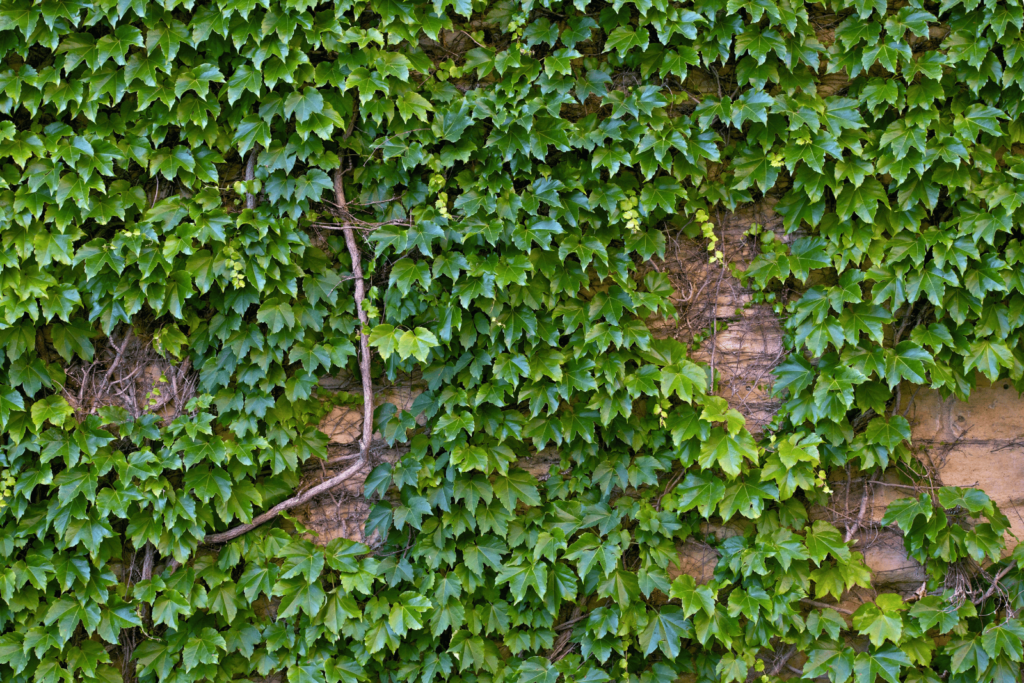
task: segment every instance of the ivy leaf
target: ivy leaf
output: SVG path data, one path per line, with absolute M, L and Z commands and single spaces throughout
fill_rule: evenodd
M 989 656 L 983 645 L 984 639 L 981 634 L 977 634 L 970 638 L 962 638 L 950 641 L 944 649 L 950 656 L 951 672 L 957 674 L 969 670 L 983 671 L 988 668 Z
M 650 619 L 646 629 L 639 635 L 639 643 L 645 656 L 650 655 L 657 648 L 668 658 L 675 659 L 680 651 L 681 640 L 684 636 L 692 637 L 692 626 L 680 608 L 671 605 L 667 605 L 660 608 L 656 616 Z
M 902 498 L 890 503 L 880 523 L 886 525 L 896 523 L 905 534 L 909 534 L 918 516 L 923 516 L 926 521 L 930 520 L 933 512 L 933 508 L 930 496 L 925 492 L 917 498 Z
M 964 371 L 969 372 L 975 367 L 992 382 L 996 381 L 1001 373 L 1001 368 L 1012 368 L 1015 362 L 1014 357 L 1008 346 L 1003 341 L 993 338 L 986 338 L 971 343 L 969 351 L 964 358 Z
M 536 480 L 527 471 L 520 469 L 515 469 L 510 472 L 508 476 L 499 476 L 495 478 L 493 485 L 495 498 L 510 512 L 514 512 L 519 500 L 529 506 L 537 506 L 541 503 L 536 485 Z
M 739 479 L 726 489 L 724 497 L 719 506 L 720 514 L 725 521 L 729 520 L 738 512 L 744 517 L 751 519 L 757 519 L 763 511 L 765 499 L 777 499 L 779 495 L 778 487 L 770 482 L 761 482 L 756 474 L 752 471 L 746 479 Z
M 746 430 L 734 435 L 719 427 L 714 427 L 709 439 L 702 445 L 698 461 L 702 468 L 709 468 L 718 464 L 730 479 L 739 476 L 742 463 L 745 458 L 756 464 L 757 460 L 757 449 L 752 436 Z
M 926 596 L 912 606 L 908 614 L 918 620 L 922 631 L 928 631 L 937 626 L 940 634 L 947 633 L 960 622 L 960 618 L 956 607 L 939 596 Z
M 890 205 L 884 189 L 879 181 L 873 177 L 866 179 L 859 187 L 852 184 L 846 184 L 836 198 L 837 213 L 841 220 L 846 220 L 855 214 L 862 220 L 869 223 L 873 223 L 880 203 L 887 207 Z
M 533 587 L 538 597 L 543 599 L 546 594 L 547 586 L 547 564 L 542 561 L 534 563 L 524 562 L 519 565 L 504 565 L 495 578 L 495 585 L 501 585 L 508 583 L 516 604 L 520 603 L 525 598 L 527 589 Z
M 954 128 L 959 136 L 966 141 L 973 143 L 981 131 L 994 136 L 1000 136 L 1002 133 L 999 120 L 1007 117 L 1001 110 L 980 104 L 974 104 L 961 114 L 956 116 L 954 123 Z
M 605 51 L 615 50 L 621 55 L 625 54 L 635 47 L 640 47 L 642 51 L 647 49 L 650 39 L 649 30 L 645 27 L 636 27 L 620 25 L 611 32 L 605 42 Z
M 828 641 L 817 641 L 814 646 L 809 652 L 807 661 L 804 665 L 803 674 L 805 678 L 816 678 L 827 676 L 832 683 L 844 683 L 853 675 L 854 667 L 855 653 L 853 649 Z
M 982 637 L 982 646 L 987 654 L 994 659 L 1005 653 L 1008 658 L 1015 662 L 1021 662 L 1024 657 L 1024 626 L 1019 619 L 1008 619 L 1000 624 L 991 623 L 986 627 Z
M 714 594 L 708 586 L 697 586 L 694 577 L 687 574 L 682 574 L 673 581 L 670 592 L 670 599 L 679 599 L 682 605 L 683 617 L 688 618 L 699 611 L 703 611 L 708 617 L 714 613 L 715 607 Z
M 889 683 L 899 683 L 899 678 L 901 667 L 911 665 L 909 658 L 893 644 L 889 643 L 881 647 L 876 647 L 866 652 L 857 654 L 854 664 L 855 676 L 857 683 L 873 683 L 879 675 Z
M 639 598 L 640 590 L 637 575 L 620 568 L 609 574 L 607 578 L 598 585 L 598 594 L 604 597 L 610 597 L 622 610 Z M 683 616 L 680 611 L 679 616 Z
M 925 383 L 926 364 L 930 365 L 933 361 L 931 355 L 910 340 L 901 342 L 894 348 L 885 350 L 885 377 L 890 389 L 904 379 L 917 384 Z
M 298 122 L 304 122 L 308 120 L 314 115 L 323 111 L 324 101 L 322 96 L 315 88 L 307 87 L 301 91 L 297 90 L 293 91 L 286 99 L 284 105 L 284 113 L 285 117 L 291 117 L 293 114 Z
M 868 636 L 873 646 L 877 648 L 887 641 L 898 644 L 903 632 L 902 618 L 897 611 L 887 611 L 872 603 L 867 603 L 858 608 L 853 616 L 853 625 L 860 633 Z
M 420 362 L 426 362 L 430 349 L 438 346 L 439 342 L 433 333 L 420 326 L 412 330 L 407 330 L 398 337 L 397 347 L 398 355 L 404 360 L 412 356 L 416 357 Z
M 820 566 L 825 557 L 830 554 L 837 559 L 845 563 L 851 558 L 850 551 L 839 532 L 830 524 L 822 520 L 816 520 L 805 536 L 805 544 L 809 557 L 814 561 L 816 565 Z
M 31 413 L 32 419 L 37 428 L 41 426 L 48 421 L 57 427 L 62 426 L 68 418 L 74 414 L 74 410 L 62 396 L 58 395 L 54 395 L 36 401 L 32 404 Z
M 802 281 L 806 281 L 811 269 L 826 268 L 830 266 L 831 262 L 825 252 L 825 241 L 817 237 L 804 237 L 795 241 L 790 249 L 789 262 L 793 275 Z
M 400 637 L 404 637 L 409 630 L 420 630 L 423 626 L 422 615 L 433 605 L 427 598 L 412 591 L 407 591 L 402 593 L 397 601 L 393 603 L 388 619 L 388 623 L 392 630 Z
M 707 520 L 725 495 L 725 485 L 720 478 L 709 472 L 702 472 L 696 473 L 690 472 L 686 477 L 677 487 L 676 492 L 678 496 L 677 509 L 683 513 L 696 507 L 702 516 Z
M 894 416 L 890 418 L 886 418 L 879 416 L 871 420 L 865 432 L 865 437 L 869 442 L 883 446 L 891 451 L 904 441 L 911 439 L 911 430 L 908 421 L 901 416 Z
M 209 93 L 211 83 L 224 83 L 223 73 L 213 64 L 203 64 L 193 68 L 183 70 L 176 79 L 174 89 L 175 97 L 180 99 L 186 91 L 193 91 L 204 100 Z
M 769 158 L 758 150 L 749 150 L 749 155 L 746 151 L 734 158 L 733 163 L 736 181 L 734 188 L 738 190 L 744 190 L 755 184 L 764 193 L 768 192 L 775 184 L 780 172 L 778 167 L 774 166 Z

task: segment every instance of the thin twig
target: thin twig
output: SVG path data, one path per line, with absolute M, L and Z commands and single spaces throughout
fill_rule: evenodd
M 261 150 L 260 143 L 255 143 L 246 164 L 244 175 L 244 179 L 247 184 L 246 188 L 248 191 L 248 183 L 255 179 L 255 167 L 258 156 Z M 256 205 L 256 196 L 247 191 L 245 197 L 245 209 L 255 209 Z
M 367 462 L 373 434 L 373 395 L 368 338 L 368 316 L 361 306 L 366 295 L 360 255 L 352 229 L 346 228 L 344 232 L 352 263 L 352 268 L 355 279 L 355 304 L 361 325 L 360 342 L 361 355 L 360 368 L 363 392 L 363 410 L 364 414 L 362 436 L 360 444 L 360 456 L 354 464 L 339 474 L 324 481 L 301 494 L 283 501 L 264 513 L 254 518 L 252 522 L 221 533 L 208 535 L 204 541 L 208 545 L 224 543 L 240 536 L 274 518 L 285 511 L 304 504 L 319 495 L 327 492 L 355 475 Z M 349 217 L 342 179 L 342 169 L 335 170 L 334 181 L 336 198 L 343 220 L 347 221 Z M 353 120 L 345 134 L 346 139 L 354 128 L 355 110 Z
M 347 224 L 348 214 L 341 169 L 336 169 L 334 176 L 334 186 L 336 199 L 346 223 L 343 229 L 347 248 L 351 258 L 353 275 L 355 279 L 355 290 L 354 294 L 356 309 L 360 322 L 360 366 L 363 394 L 363 426 L 360 452 L 363 459 L 367 457 L 373 435 L 373 410 L 374 404 L 372 382 L 370 371 L 371 360 L 368 339 L 369 319 L 362 305 L 365 298 L 365 286 L 359 249 L 356 243 L 353 230 Z
M 870 489 L 868 484 L 865 484 L 861 502 L 857 519 L 852 525 L 848 526 L 845 537 L 844 542 L 848 544 L 860 527 L 863 521 L 866 512 Z
M 673 478 L 665 488 L 659 495 L 654 506 L 655 511 L 660 511 L 661 502 L 664 496 L 668 494 L 678 483 L 686 473 L 687 470 L 684 468 L 677 474 Z
M 472 42 L 473 42 L 478 46 L 486 49 L 484 45 L 483 45 L 474 38 L 471 34 L 464 30 L 460 31 L 462 33 L 468 37 L 469 37 Z
M 562 631 L 572 627 L 575 624 L 589 617 L 589 612 L 568 620 L 556 626 L 555 629 L 557 631 Z
M 790 647 L 783 652 L 775 664 L 773 664 L 772 671 L 772 676 L 777 676 L 786 665 L 788 662 L 799 650 L 795 647 Z
M 251 523 L 242 525 L 221 533 L 207 535 L 203 542 L 207 545 L 222 544 L 240 536 L 275 518 L 283 512 L 304 504 L 319 495 L 330 490 L 354 476 L 363 466 L 363 461 L 359 460 L 353 465 L 339 474 L 318 484 L 301 495 L 293 497 L 279 503 L 269 510 L 253 519 Z
M 912 490 L 916 491 L 921 490 L 937 490 L 944 487 L 936 486 L 914 485 L 907 485 L 875 480 L 870 480 L 866 483 L 880 485 L 888 487 L 898 488 Z M 960 488 L 978 488 L 978 483 L 971 485 L 961 485 Z
M 142 570 L 141 581 L 147 581 L 151 579 L 153 571 L 155 550 L 151 542 L 147 542 L 145 546 Z M 150 614 L 149 605 L 143 602 L 141 605 L 142 609 L 142 619 L 147 625 L 150 621 Z
M 129 329 L 125 334 L 120 348 L 117 352 L 115 357 L 111 365 L 106 372 L 104 379 L 104 384 L 109 382 L 114 371 L 120 363 L 131 337 L 131 330 Z
M 837 612 L 848 615 L 852 615 L 853 611 L 841 607 L 837 605 L 832 605 L 806 598 L 800 600 L 800 602 L 807 605 L 823 609 L 831 609 Z
M 1003 578 L 1016 566 L 1012 561 L 992 578 L 990 587 L 988 589 L 980 598 L 974 601 L 974 605 L 979 605 L 985 602 L 988 598 L 992 596 L 997 589 L 1000 581 Z

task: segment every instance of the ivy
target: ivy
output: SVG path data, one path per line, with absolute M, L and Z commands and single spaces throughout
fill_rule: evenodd
M 564 683 L 779 680 L 1012 682 L 1021 678 L 1024 545 L 1006 553 L 1007 519 L 981 490 L 937 485 L 911 450 L 906 389 L 928 387 L 966 401 L 980 376 L 1024 388 L 1021 220 L 1024 210 L 1022 11 L 1019 2 L 715 1 L 689 7 L 663 0 L 546 2 L 220 1 L 212 3 L 0 0 L 0 591 L 0 677 L 13 683 L 214 681 Z M 705 242 L 710 268 L 725 268 L 716 216 L 750 205 L 775 207 L 784 235 L 759 227 L 745 281 L 787 328 L 772 388 L 783 404 L 764 434 L 752 434 L 742 414 L 716 394 L 717 372 L 688 358 L 688 346 L 651 332 L 675 315 L 671 281 L 655 267 L 676 235 Z M 898 532 L 927 577 L 917 595 L 881 594 L 848 610 L 850 589 L 872 586 L 853 520 L 831 524 L 819 513 L 837 482 L 896 481 L 914 492 L 891 503 L 879 523 Z M 290 512 L 357 476 L 369 511 L 364 529 L 322 539 Z M 341 453 L 317 427 L 334 406 L 365 409 L 364 435 Z M 412 401 L 373 406 L 374 388 L 412 378 L 426 390 Z M 710 564 L 701 576 L 680 573 L 680 556 L 695 547 Z M 335 467 L 316 484 L 304 477 Z

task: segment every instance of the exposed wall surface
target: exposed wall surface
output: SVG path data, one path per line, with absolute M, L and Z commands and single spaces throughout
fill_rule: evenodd
M 1008 537 L 1008 551 L 1024 538 L 1024 402 L 1010 382 L 991 383 L 979 375 L 977 385 L 968 402 L 961 402 L 952 397 L 944 399 L 935 391 L 923 390 L 910 401 L 908 416 L 912 424 L 914 445 L 920 447 L 920 457 L 926 458 L 939 474 L 943 485 L 980 488 L 992 498 L 1009 520 L 1013 537 Z

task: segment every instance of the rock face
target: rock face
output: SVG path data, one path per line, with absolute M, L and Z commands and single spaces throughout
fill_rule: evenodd
M 961 402 L 952 397 L 944 400 L 936 391 L 922 390 L 910 401 L 908 416 L 912 424 L 913 444 L 921 449 L 921 455 L 939 475 L 943 485 L 981 488 L 992 498 L 1010 521 L 1013 537 L 1007 537 L 1007 547 L 1010 551 L 1024 535 L 1024 402 L 1010 382 L 1003 381 L 992 384 L 980 375 L 969 402 Z
M 751 432 L 760 433 L 780 405 L 771 393 L 771 370 L 784 359 L 783 330 L 769 305 L 755 303 L 728 266 L 744 269 L 757 253 L 755 241 L 743 235 L 755 222 L 782 235 L 781 219 L 763 202 L 734 212 L 712 215 L 725 263 L 708 264 L 708 251 L 681 235 L 669 235 L 666 259 L 649 266 L 667 274 L 674 284 L 678 319 L 648 321 L 656 335 L 675 338 L 689 344 L 702 337 L 692 356 L 715 369 L 719 377 L 717 392 L 745 416 Z M 914 452 L 937 478 L 935 485 L 976 486 L 986 492 L 1009 518 L 1013 536 L 1007 535 L 1008 550 L 1024 535 L 1024 401 L 1007 381 L 992 385 L 981 377 L 968 403 L 942 398 L 937 391 L 904 386 L 901 393 L 912 428 Z M 873 591 L 854 589 L 842 602 L 849 608 L 874 597 L 877 590 L 913 595 L 925 581 L 924 568 L 906 556 L 899 530 L 880 526 L 886 507 L 898 498 L 919 493 L 892 475 L 881 482 L 835 480 L 829 484 L 835 492 L 830 507 L 810 510 L 811 518 L 828 520 L 841 529 L 859 520 L 854 548 L 862 553 L 872 575 Z M 300 521 L 316 530 L 320 543 L 340 536 L 368 543 L 362 532 L 370 506 L 362 496 L 362 482 L 376 464 L 400 460 L 405 451 L 387 448 L 377 433 L 370 463 L 350 481 L 297 515 Z M 357 452 L 362 407 L 335 407 L 321 425 L 338 451 L 350 454 Z M 711 579 L 718 554 L 709 546 L 691 540 L 678 544 L 679 564 L 672 572 L 692 574 L 701 583 Z M 423 387 L 412 379 L 398 386 L 382 387 L 377 393 L 378 405 L 391 402 L 400 410 L 409 408 Z M 558 450 L 551 448 L 518 464 L 542 481 L 559 461 Z M 342 471 L 351 461 L 339 460 L 308 472 L 309 484 Z M 325 389 L 352 390 L 351 378 L 324 381 Z M 721 538 L 741 531 L 737 526 L 707 528 Z

